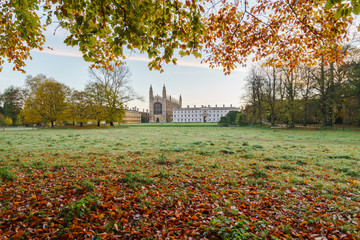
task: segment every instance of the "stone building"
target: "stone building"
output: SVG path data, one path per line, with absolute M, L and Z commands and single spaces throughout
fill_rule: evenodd
M 125 109 L 125 115 L 123 119 L 123 123 L 126 124 L 137 123 L 141 123 L 148 122 L 149 114 L 143 110 L 142 113 L 139 109 L 135 107 L 131 109 Z
M 123 123 L 126 124 L 137 123 L 141 123 L 141 113 L 138 111 L 131 109 L 133 110 L 127 109 L 125 110 L 125 114 L 123 118 Z
M 163 87 L 162 96 L 158 95 L 154 96 L 152 86 L 150 86 L 149 95 L 149 122 L 172 122 L 173 120 L 173 111 L 178 108 L 181 108 L 182 104 L 182 101 L 181 94 L 179 100 L 176 99 L 171 97 L 171 95 L 168 96 L 166 93 L 166 89 L 165 84 Z
M 231 107 L 226 107 L 224 104 L 223 107 L 218 107 L 216 104 L 213 108 L 209 105 L 207 108 L 206 106 L 196 107 L 197 106 L 191 107 L 187 106 L 187 108 L 179 108 L 174 110 L 173 115 L 173 122 L 219 122 L 221 117 L 225 116 L 229 111 L 240 111 L 240 109 L 235 107 L 229 106 Z

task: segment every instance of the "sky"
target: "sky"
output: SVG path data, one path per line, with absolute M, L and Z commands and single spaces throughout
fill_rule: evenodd
M 148 60 L 145 55 L 136 54 L 129 57 L 126 61 L 127 65 L 132 73 L 131 78 L 131 84 L 137 93 L 143 97 L 144 101 L 135 101 L 128 103 L 129 107 L 137 107 L 141 110 L 148 109 L 149 88 L 152 84 L 154 94 L 162 95 L 162 88 L 165 83 L 167 94 L 177 99 L 181 93 L 183 101 L 183 107 L 196 105 L 199 106 L 204 105 L 219 106 L 232 104 L 233 106 L 240 107 L 243 103 L 242 97 L 244 93 L 245 83 L 245 79 L 249 68 L 238 68 L 226 77 L 221 69 L 210 69 L 207 65 L 201 64 L 201 59 L 196 59 L 193 57 L 178 58 L 178 65 L 164 65 L 164 73 L 154 70 L 150 71 L 147 66 Z M 45 47 L 50 46 L 53 50 L 47 49 L 41 52 L 37 50 L 32 51 L 31 55 L 33 60 L 26 61 L 25 74 L 19 72 L 13 71 L 13 65 L 6 63 L 3 69 L 0 73 L 0 92 L 12 85 L 15 86 L 23 87 L 27 75 L 35 76 L 40 73 L 53 78 L 75 90 L 83 90 L 89 79 L 88 73 L 90 64 L 83 60 L 80 52 L 75 48 L 67 47 L 63 42 L 67 33 L 59 28 L 54 35 L 53 29 L 48 29 L 45 34 L 46 40 Z

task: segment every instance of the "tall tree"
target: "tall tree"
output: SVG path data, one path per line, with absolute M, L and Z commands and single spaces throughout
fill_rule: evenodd
M 131 73 L 128 67 L 124 66 L 119 66 L 113 65 L 111 70 L 102 69 L 98 70 L 91 69 L 89 72 L 91 80 L 88 87 L 96 87 L 96 93 L 100 93 L 100 96 L 94 95 L 94 97 L 97 97 L 101 102 L 102 100 L 106 109 L 106 121 L 107 119 L 112 127 L 114 122 L 121 122 L 122 119 L 125 113 L 124 105 L 130 101 L 138 99 L 142 99 L 134 90 L 130 84 L 130 79 Z
M 38 86 L 30 95 L 26 100 L 24 109 L 23 113 L 25 122 L 31 123 L 42 122 L 50 122 L 52 127 L 54 127 L 54 122 L 63 118 L 65 113 L 66 107 L 66 101 L 65 103 L 66 96 L 69 90 L 68 87 L 50 78 L 41 81 Z
M 0 113 L 0 126 L 4 126 L 5 124 L 5 119 L 4 115 Z
M 91 117 L 91 112 L 92 104 L 91 100 L 86 92 L 75 90 L 71 92 L 71 96 L 69 97 L 68 108 L 68 113 L 73 122 L 74 125 L 76 123 L 74 122 L 79 122 L 81 127 L 83 127 L 83 123 L 90 119 Z
M 300 93 L 302 98 L 303 110 L 303 125 L 306 126 L 308 121 L 309 103 L 310 98 L 313 96 L 313 92 L 314 84 L 313 79 L 311 73 L 311 68 L 304 65 L 300 67 L 301 75 L 302 75 L 300 79 L 299 85 Z
M 86 85 L 85 90 L 85 91 L 88 96 L 88 97 L 91 102 L 91 106 L 89 110 L 90 118 L 91 119 L 93 119 L 97 121 L 97 126 L 100 127 L 100 124 L 101 120 L 105 120 L 106 118 L 106 99 L 101 85 L 96 82 L 91 82 Z
M 6 117 L 10 117 L 11 118 L 13 123 L 16 123 L 24 103 L 24 96 L 22 88 L 11 86 L 9 88 L 5 89 L 4 93 L 0 96 L 0 102 L 2 102 L 3 106 L 3 112 Z
M 296 98 L 299 87 L 299 80 L 300 76 L 298 70 L 297 72 L 293 72 L 288 69 L 283 68 L 282 71 L 283 77 L 284 75 L 283 81 L 285 89 L 287 101 L 287 109 L 288 123 L 290 127 L 294 127 L 295 125 L 295 118 L 296 108 L 295 104 L 296 104 L 295 98 Z
M 275 107 L 276 103 L 276 94 L 278 83 L 278 75 L 277 71 L 279 71 L 274 67 L 270 67 L 272 68 L 262 68 L 264 77 L 264 101 L 268 103 L 270 108 L 270 117 L 271 125 L 273 126 L 275 125 L 276 113 Z
M 246 83 L 248 90 L 249 95 L 248 98 L 252 106 L 252 111 L 251 123 L 256 124 L 261 124 L 263 123 L 264 93 L 264 78 L 260 73 L 258 68 L 254 67 L 251 71 L 249 75 L 246 79 L 247 83 Z

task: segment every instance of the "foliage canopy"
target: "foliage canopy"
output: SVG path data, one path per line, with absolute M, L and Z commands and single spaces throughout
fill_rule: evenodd
M 125 0 L 121 1 L 101 0 L 77 0 L 35 0 L 19 1 L 3 0 L 0 6 L 0 46 L 0 71 L 5 60 L 14 64 L 14 69 L 24 72 L 25 60 L 31 59 L 30 51 L 35 49 L 43 50 L 45 41 L 44 30 L 56 19 L 60 27 L 69 31 L 65 43 L 69 46 L 78 46 L 85 61 L 91 62 L 93 67 L 111 68 L 111 63 L 124 64 L 127 49 L 147 54 L 150 60 L 149 68 L 162 70 L 162 63 L 176 63 L 176 53 L 182 56 L 192 54 L 198 58 L 205 52 L 204 60 L 212 67 L 221 66 L 227 74 L 237 66 L 245 64 L 248 59 L 255 55 L 254 60 L 268 58 L 267 65 L 286 66 L 292 69 L 300 62 L 312 63 L 324 57 L 332 61 L 340 61 L 343 54 L 339 46 L 347 39 L 347 29 L 353 20 L 350 13 L 358 13 L 358 5 L 351 6 L 351 10 L 340 10 L 342 18 L 337 15 L 338 10 L 333 5 L 344 1 L 334 0 L 324 1 L 290 0 L 286 1 L 261 0 L 250 4 L 246 1 L 187 0 L 183 1 L 173 0 L 158 1 L 152 0 Z

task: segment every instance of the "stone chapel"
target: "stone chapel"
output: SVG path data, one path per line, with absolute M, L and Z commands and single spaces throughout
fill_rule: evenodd
M 173 120 L 173 110 L 177 109 L 182 107 L 182 98 L 180 94 L 179 100 L 176 99 L 171 97 L 171 95 L 168 96 L 166 93 L 166 89 L 165 84 L 163 87 L 162 96 L 158 95 L 154 96 L 152 86 L 150 86 L 149 95 L 149 122 L 172 122 Z

